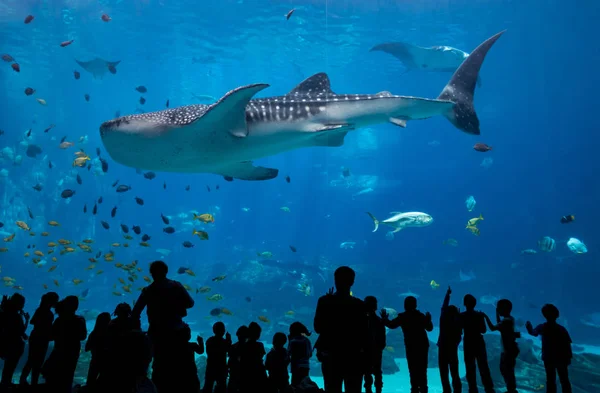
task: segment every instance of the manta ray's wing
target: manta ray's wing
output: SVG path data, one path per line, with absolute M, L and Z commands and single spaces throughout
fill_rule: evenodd
M 415 52 L 422 48 L 407 43 L 399 42 L 392 42 L 388 43 L 384 43 L 377 45 L 370 49 L 370 51 L 382 51 L 392 55 L 401 61 L 407 69 L 415 69 L 420 67 L 415 58 Z
M 204 114 L 194 121 L 194 127 L 228 133 L 232 138 L 244 138 L 248 136 L 248 127 L 246 121 L 246 107 L 251 99 L 255 94 L 269 86 L 266 84 L 255 84 L 237 88 L 229 92 L 214 104 L 210 106 Z M 241 162 L 228 164 L 219 171 L 219 174 L 225 177 L 226 180 L 230 181 L 234 179 L 247 180 L 266 180 L 275 178 L 278 174 L 278 170 L 271 168 L 253 166 L 252 161 L 245 161 Z
M 109 67 L 116 67 L 121 61 L 111 62 L 98 58 L 94 59 L 86 62 L 75 59 L 76 62 L 86 71 L 92 74 L 95 79 L 102 79 L 105 74 L 109 71 Z

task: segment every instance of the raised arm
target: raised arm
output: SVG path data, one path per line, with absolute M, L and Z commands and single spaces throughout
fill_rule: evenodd
M 487 314 L 483 313 L 483 315 L 488 326 L 488 327 L 491 331 L 495 331 L 499 330 L 499 323 L 498 325 L 494 325 L 491 320 Z
M 446 310 L 449 305 L 451 292 L 452 292 L 450 285 L 447 290 L 445 295 L 444 300 L 442 307 L 442 310 Z
M 530 321 L 527 321 L 525 325 L 529 335 L 536 337 L 539 336 L 541 328 L 540 327 L 541 325 L 537 327 L 534 329 Z

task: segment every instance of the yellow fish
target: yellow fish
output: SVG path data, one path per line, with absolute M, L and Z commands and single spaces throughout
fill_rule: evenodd
M 475 226 L 467 226 L 466 229 L 470 230 L 472 234 L 476 235 L 474 236 L 479 236 L 480 234 L 480 229 Z
M 61 225 L 56 221 L 50 221 L 47 223 L 51 226 L 52 226 L 56 227 Z
M 431 280 L 430 285 L 432 289 L 438 289 L 440 286 L 435 280 Z
M 30 230 L 30 228 L 27 223 L 26 223 L 23 221 L 16 221 L 16 225 L 22 229 L 28 231 Z
M 481 213 L 479 217 L 472 218 L 468 220 L 467 227 L 472 226 L 476 226 L 480 221 L 484 220 L 484 218 Z

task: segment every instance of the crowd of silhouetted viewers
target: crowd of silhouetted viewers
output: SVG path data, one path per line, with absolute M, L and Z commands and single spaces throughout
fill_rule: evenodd
M 83 341 L 87 339 L 84 350 L 91 353 L 86 386 L 76 388 L 81 392 L 138 393 L 152 392 L 165 393 L 247 393 L 322 392 L 309 377 L 310 359 L 314 354 L 321 365 L 325 392 L 336 393 L 381 392 L 383 388 L 382 359 L 386 343 L 386 328 L 403 330 L 411 393 L 428 392 L 427 372 L 429 345 L 428 333 L 434 328 L 431 313 L 418 311 L 416 298 L 408 295 L 404 302 L 404 310 L 392 319 L 384 309 L 378 314 L 377 298 L 369 296 L 362 300 L 351 295 L 356 273 L 345 265 L 335 271 L 335 287 L 318 300 L 313 329 L 318 336 L 314 348 L 308 338 L 312 332 L 300 322 L 291 323 L 288 333 L 278 332 L 272 338 L 272 349 L 267 353 L 261 340 L 261 326 L 255 322 L 237 328 L 235 343 L 222 321 L 213 325 L 213 335 L 205 341 L 199 336 L 192 340 L 191 329 L 183 320 L 195 302 L 181 283 L 167 278 L 168 268 L 164 262 L 156 261 L 149 266 L 154 281 L 144 289 L 133 308 L 127 303 L 118 304 L 112 315 L 106 311 L 98 315 L 93 331 L 88 335 L 85 319 L 77 314 L 79 302 L 77 296 L 68 296 L 61 300 L 55 292 L 45 293 L 32 318 L 24 311 L 25 299 L 19 292 L 3 298 L 0 311 L 0 356 L 4 361 L 0 389 L 7 392 L 20 391 L 63 393 L 71 392 Z M 475 310 L 476 298 L 469 294 L 464 297 L 464 311 L 450 304 L 451 288 L 447 289 L 443 302 L 439 324 L 438 353 L 439 369 L 444 393 L 463 392 L 459 370 L 459 345 L 462 340 L 468 393 L 477 392 L 477 368 L 486 393 L 495 391 L 488 364 L 486 346 L 483 335 L 488 330 L 500 332 L 502 344 L 500 369 L 508 393 L 516 392 L 515 366 L 519 353 L 511 302 L 505 298 L 497 302 L 495 322 L 482 312 Z M 542 338 L 542 359 L 547 377 L 546 392 L 555 393 L 557 373 L 564 393 L 572 393 L 567 370 L 572 357 L 570 336 L 565 328 L 556 322 L 560 311 L 553 305 L 547 304 L 541 309 L 546 322 L 534 328 L 529 321 L 526 325 L 528 334 Z M 207 355 L 204 385 L 200 386 L 195 354 Z M 19 383 L 14 385 L 13 377 L 28 340 L 27 362 L 21 373 Z M 140 317 L 146 308 L 148 320 L 148 332 L 141 330 Z M 30 323 L 33 327 L 30 335 L 25 334 Z M 147 373 L 152 363 L 151 378 Z M 54 345 L 47 357 L 51 341 Z M 45 383 L 39 384 L 42 375 Z

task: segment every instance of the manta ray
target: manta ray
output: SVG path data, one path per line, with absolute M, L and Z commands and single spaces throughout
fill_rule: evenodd
M 102 79 L 103 77 L 111 68 L 114 69 L 122 61 L 113 61 L 115 62 L 108 61 L 98 58 L 94 58 L 94 59 L 86 62 L 75 59 L 76 62 L 86 71 L 92 74 L 95 79 Z
M 227 180 L 268 180 L 278 176 L 278 169 L 252 165 L 253 160 L 304 147 L 324 146 L 335 147 L 343 145 L 346 134 L 352 130 L 380 123 L 389 123 L 402 127 L 409 121 L 429 118 L 438 115 L 444 116 L 457 128 L 469 134 L 480 135 L 479 121 L 473 105 L 473 98 L 477 77 L 487 52 L 504 32 L 500 32 L 487 40 L 463 61 L 437 99 L 393 95 L 387 91 L 374 94 L 337 94 L 332 91 L 327 73 L 319 73 L 307 78 L 284 96 L 253 99 L 255 95 L 270 86 L 266 84 L 255 84 L 239 87 L 227 93 L 215 103 L 210 105 L 197 104 L 148 113 L 125 116 L 105 122 L 100 127 L 100 136 L 107 151 L 114 161 L 126 166 L 145 170 L 186 173 L 209 173 L 221 175 Z
M 402 42 L 391 42 L 377 45 L 370 49 L 371 52 L 376 51 L 382 51 L 390 54 L 400 60 L 406 68 L 405 73 L 414 70 L 437 72 L 454 72 L 470 54 L 459 49 L 448 46 L 440 46 L 424 47 Z M 477 82 L 478 86 L 482 85 L 479 76 Z

